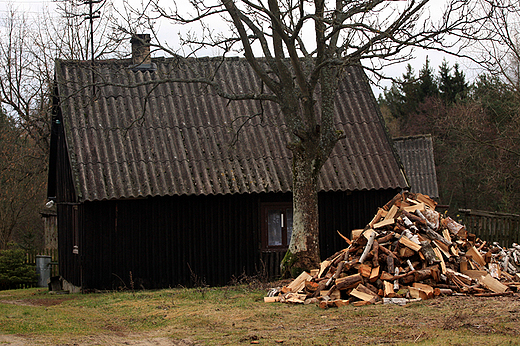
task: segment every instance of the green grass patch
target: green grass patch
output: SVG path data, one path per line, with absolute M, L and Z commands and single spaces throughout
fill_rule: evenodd
M 181 288 L 152 291 L 132 292 L 128 291 L 87 294 L 53 295 L 42 289 L 0 291 L 0 334 L 18 336 L 42 345 L 70 344 L 70 340 L 79 345 L 109 345 L 118 340 L 161 337 L 171 340 L 186 340 L 199 345 L 242 345 L 257 341 L 265 345 L 332 345 L 367 345 L 378 344 L 401 345 L 518 345 L 520 332 L 520 300 L 516 297 L 486 298 L 462 297 L 448 297 L 401 306 L 377 305 L 359 307 L 347 306 L 337 309 L 322 310 L 313 305 L 292 305 L 263 302 L 264 290 L 251 289 L 245 285 L 219 288 Z

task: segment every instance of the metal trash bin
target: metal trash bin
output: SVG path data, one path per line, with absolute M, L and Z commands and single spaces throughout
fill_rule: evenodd
M 48 280 L 50 279 L 51 273 L 51 256 L 45 255 L 37 255 L 36 258 L 36 273 L 38 277 L 37 286 L 40 287 L 47 287 L 48 285 Z

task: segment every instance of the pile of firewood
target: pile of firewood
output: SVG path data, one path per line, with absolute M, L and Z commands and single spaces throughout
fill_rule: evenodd
M 343 306 L 347 304 L 362 305 L 382 303 L 405 304 L 411 301 L 432 298 L 439 295 L 472 294 L 478 296 L 491 296 L 512 294 L 520 289 L 520 246 L 514 243 L 512 249 L 501 249 L 497 243 L 490 244 L 467 232 L 463 225 L 435 210 L 437 203 L 425 195 L 405 192 L 397 195 L 380 209 L 365 229 L 352 231 L 352 240 L 340 234 L 349 246 L 322 262 L 320 268 L 308 272 L 304 272 L 287 286 L 271 289 L 264 301 L 271 302 L 318 304 L 322 308 Z

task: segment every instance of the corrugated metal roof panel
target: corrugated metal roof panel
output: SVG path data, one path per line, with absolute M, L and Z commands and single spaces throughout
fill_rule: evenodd
M 412 136 L 408 137 L 394 138 L 394 143 L 403 164 L 407 176 L 410 182 L 411 187 L 410 191 L 416 193 L 420 193 L 428 195 L 433 198 L 439 198 L 437 181 L 434 158 L 433 143 L 431 135 L 420 135 L 418 136 Z
M 290 191 L 292 183 L 291 153 L 286 146 L 290 138 L 277 105 L 273 103 L 248 100 L 231 102 L 218 96 L 211 88 L 200 84 L 175 83 L 171 81 L 156 84 L 162 78 L 185 78 L 189 76 L 187 69 L 180 67 L 176 59 L 156 59 L 156 73 L 130 71 L 122 60 L 95 63 L 96 95 L 92 96 L 91 63 L 63 61 L 57 63 L 58 87 L 67 141 L 80 200 L 95 200 L 173 195 L 199 195 Z M 348 67 L 337 96 L 336 127 L 347 134 L 347 138 L 340 141 L 325 164 L 319 181 L 320 191 L 402 188 L 406 185 L 381 122 L 379 111 L 363 71 L 360 67 Z M 203 71 L 214 71 L 217 63 L 221 66 L 214 78 L 224 82 L 228 92 L 261 91 L 262 86 L 245 60 L 236 58 L 224 60 L 204 58 L 191 60 L 191 67 Z

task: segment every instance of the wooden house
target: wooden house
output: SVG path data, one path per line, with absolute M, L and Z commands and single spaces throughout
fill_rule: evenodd
M 273 103 L 247 100 L 231 102 L 216 95 L 210 87 L 193 83 L 175 83 L 176 79 L 190 77 L 193 70 L 212 74 L 232 93 L 264 89 L 245 60 L 240 58 L 201 58 L 184 61 L 174 58 L 156 58 L 137 66 L 131 60 L 81 61 L 56 61 L 55 113 L 53 117 L 48 195 L 57 204 L 60 275 L 71 284 L 84 289 L 151 288 L 198 284 L 223 285 L 244 275 L 276 275 L 290 235 L 292 222 L 291 187 L 292 182 L 291 153 L 286 146 L 289 136 L 277 106 Z M 361 66 L 347 67 L 337 95 L 336 127 L 348 135 L 339 143 L 322 169 L 319 184 L 321 256 L 325 257 L 346 246 L 336 231 L 348 236 L 351 230 L 366 225 L 378 208 L 408 185 L 385 129 L 378 106 Z

